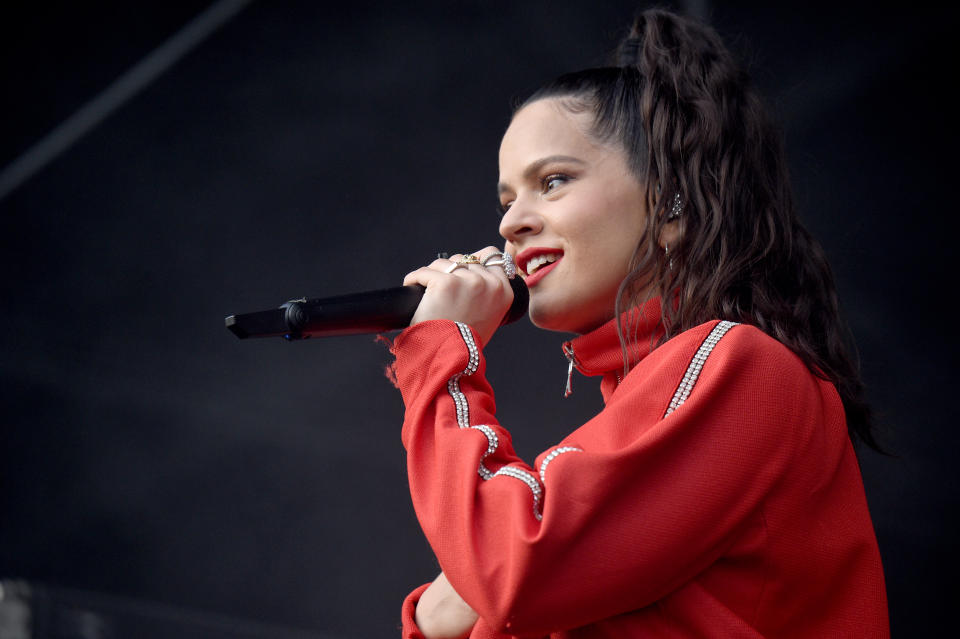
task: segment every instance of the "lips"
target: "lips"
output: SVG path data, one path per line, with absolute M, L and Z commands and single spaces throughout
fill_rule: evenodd
M 558 264 L 563 256 L 563 250 L 549 247 L 532 247 L 523 251 L 516 256 L 516 262 L 519 269 L 526 275 L 525 280 L 528 287 L 533 286 Z

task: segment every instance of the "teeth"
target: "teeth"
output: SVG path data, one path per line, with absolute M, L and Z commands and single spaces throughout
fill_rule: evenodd
M 555 262 L 560 256 L 556 254 L 543 254 L 532 258 L 527 262 L 525 270 L 528 275 L 531 275 L 544 264 Z

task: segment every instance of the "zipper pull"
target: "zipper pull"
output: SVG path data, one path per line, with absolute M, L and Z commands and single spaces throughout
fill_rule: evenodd
M 565 391 L 563 397 L 566 398 L 572 394 L 572 375 L 575 363 L 575 358 L 573 349 L 571 344 L 565 343 L 563 346 L 564 353 L 568 360 L 568 370 Z

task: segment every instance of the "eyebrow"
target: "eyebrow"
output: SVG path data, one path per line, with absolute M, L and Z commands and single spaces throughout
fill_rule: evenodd
M 541 171 L 544 166 L 555 163 L 571 163 L 584 166 L 586 162 L 576 157 L 563 155 L 552 155 L 537 160 L 530 164 L 524 171 L 522 176 L 524 180 L 529 180 Z M 510 190 L 510 187 L 504 183 L 501 182 L 497 184 L 497 191 L 498 195 Z

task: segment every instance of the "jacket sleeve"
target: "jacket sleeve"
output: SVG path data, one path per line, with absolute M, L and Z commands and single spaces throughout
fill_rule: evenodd
M 539 457 L 539 468 L 530 467 L 515 455 L 508 432 L 496 422 L 493 393 L 484 376 L 485 364 L 474 335 L 468 326 L 440 320 L 411 326 L 394 341 L 395 370 L 406 408 L 402 439 L 408 454 L 408 475 L 414 508 L 425 534 L 451 584 L 492 628 L 514 635 L 537 635 L 578 626 L 649 605 L 700 573 L 723 554 L 823 421 L 823 386 L 790 351 L 753 327 L 737 326 L 710 344 L 718 326 L 716 322 L 687 331 L 654 351 L 631 371 L 600 414 Z

